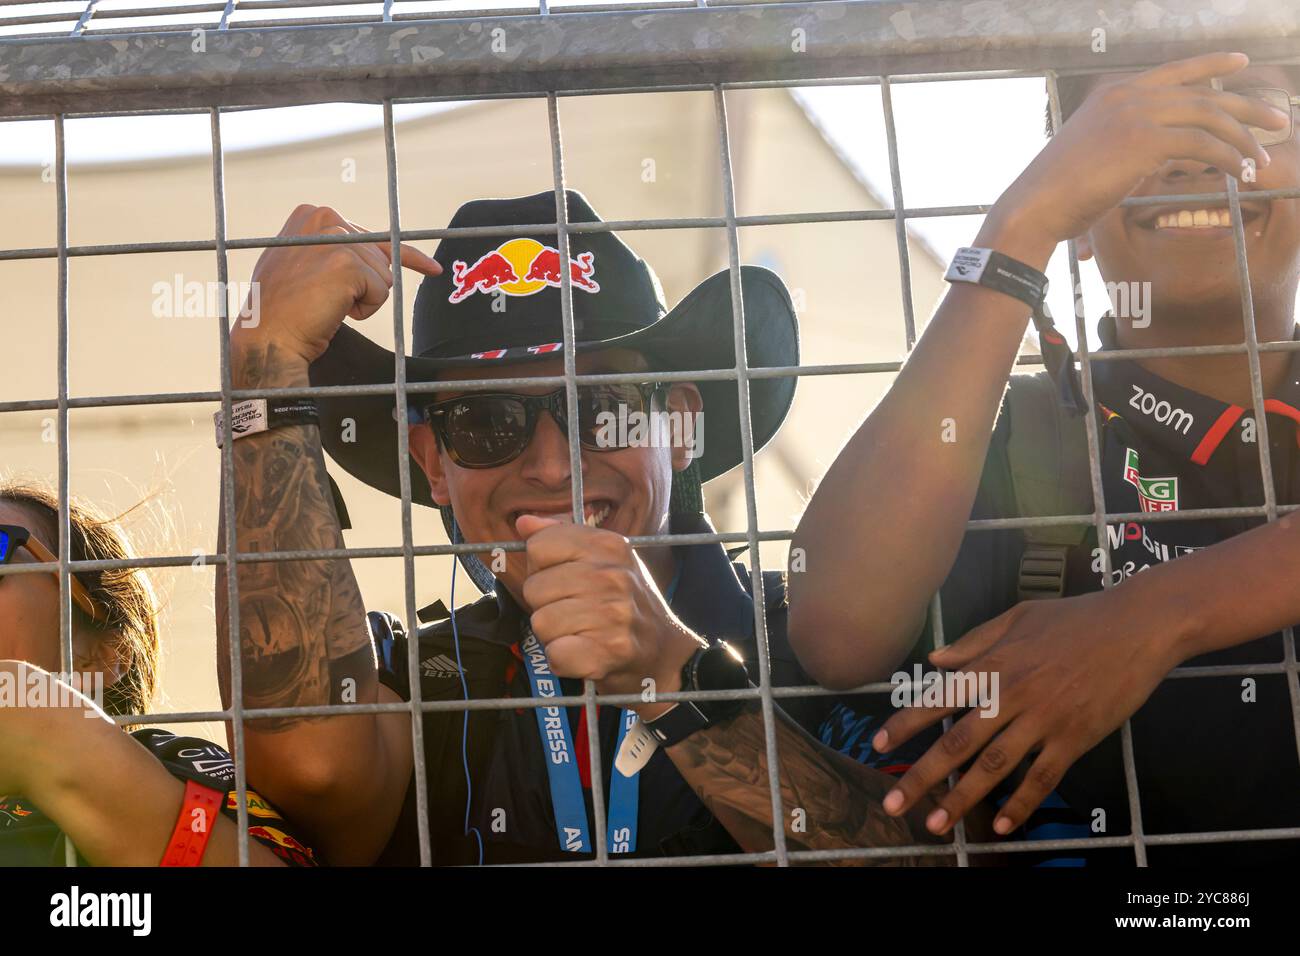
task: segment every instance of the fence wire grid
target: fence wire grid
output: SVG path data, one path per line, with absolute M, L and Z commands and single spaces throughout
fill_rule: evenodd
M 1148 846 L 1300 838 L 1300 828 L 1145 834 L 1129 722 L 1122 729 L 1122 755 L 1132 827 L 1128 836 L 972 843 L 959 822 L 951 844 L 794 851 L 786 847 L 774 715 L 777 699 L 892 691 L 894 684 L 876 682 L 849 691 L 771 686 L 760 541 L 789 541 L 793 531 L 758 528 L 748 383 L 763 377 L 895 373 L 904 361 L 748 368 L 738 229 L 751 226 L 889 220 L 895 222 L 906 348 L 916 343 L 906 220 L 984 213 L 992 203 L 910 208 L 904 205 L 891 85 L 957 79 L 1044 77 L 1055 127 L 1062 123 L 1057 81 L 1061 76 L 1144 68 L 1210 47 L 1246 51 L 1255 63 L 1300 63 L 1300 10 L 1270 0 L 1206 7 L 1198 0 L 1169 0 L 1162 7 L 1126 0 L 1107 13 L 1112 48 L 1101 68 L 1086 47 L 1095 12 L 1067 0 L 989 0 L 973 15 L 960 0 L 897 3 L 860 0 L 580 3 L 474 8 L 472 3 L 320 0 L 245 0 L 150 7 L 112 6 L 112 1 L 0 0 L 0 120 L 53 120 L 56 246 L 0 250 L 0 260 L 57 259 L 57 399 L 0 402 L 0 412 L 57 410 L 59 540 L 70 541 L 68 415 L 70 409 L 220 401 L 224 417 L 222 464 L 226 553 L 202 556 L 208 564 L 399 556 L 403 559 L 407 634 L 418 634 L 414 557 L 524 548 L 518 541 L 416 546 L 408 469 L 401 467 L 401 546 L 237 553 L 231 403 L 252 398 L 393 394 L 398 409 L 438 384 L 406 382 L 402 241 L 553 231 L 565 262 L 571 236 L 590 232 L 705 228 L 726 230 L 736 367 L 660 374 L 664 381 L 734 380 L 738 386 L 747 526 L 743 533 L 640 536 L 633 545 L 744 543 L 751 560 L 760 685 L 746 690 L 660 694 L 662 701 L 758 699 L 762 707 L 773 819 L 772 851 L 665 858 L 610 859 L 603 788 L 593 785 L 595 858 L 542 865 L 615 867 L 774 864 L 947 855 L 967 867 L 971 855 L 1126 846 L 1143 867 Z M 221 390 L 70 397 L 68 385 L 68 265 L 73 257 L 204 250 L 216 253 L 217 279 L 226 287 L 230 250 L 377 241 L 392 242 L 395 384 L 240 390 L 231 386 L 228 303 L 218 296 Z M 389 220 L 388 231 L 332 236 L 228 238 L 220 114 L 244 109 L 346 100 L 382 104 Z M 567 223 L 560 97 L 672 90 L 712 90 L 724 205 L 722 216 Z M 877 83 L 881 89 L 893 208 L 746 216 L 737 215 L 725 93 L 733 89 Z M 403 228 L 400 213 L 394 105 L 466 99 L 468 95 L 546 98 L 556 222 L 495 227 Z M 65 117 L 199 113 L 210 115 L 215 239 L 69 246 Z M 1258 354 L 1299 349 L 1300 342 L 1258 342 L 1237 180 L 1228 175 L 1222 193 L 1126 199 L 1123 206 L 1218 200 L 1230 208 L 1245 332 L 1242 344 L 1089 352 L 1076 244 L 1068 242 L 1083 393 L 1093 408 L 1092 362 L 1147 357 L 1246 354 L 1265 500 L 1262 506 L 1127 514 L 1104 510 L 1097 420 L 1086 416 L 1089 474 L 1096 510 L 1090 514 L 969 521 L 970 531 L 1085 523 L 1097 531 L 1105 588 L 1113 587 L 1107 522 L 1279 516 L 1300 509 L 1276 501 Z M 404 712 L 411 716 L 421 862 L 432 864 L 422 714 L 435 712 L 582 705 L 591 739 L 599 739 L 595 706 L 637 704 L 639 695 L 599 695 L 589 679 L 581 696 L 423 701 L 416 640 L 408 641 L 409 703 L 244 708 L 237 574 L 228 575 L 231 706 L 223 710 L 122 716 L 117 723 L 230 721 L 238 798 L 239 864 L 247 867 L 249 844 L 244 722 L 256 718 Z M 576 374 L 571 275 L 561 269 L 563 375 L 457 381 L 467 391 L 531 385 L 564 385 L 569 416 L 576 421 L 577 384 L 641 381 L 645 373 Z M 70 573 L 128 567 L 159 568 L 193 564 L 193 554 L 75 562 L 62 547 L 57 562 L 0 566 L 0 574 L 58 572 L 62 668 L 72 670 Z M 1299 753 L 1300 691 L 1294 631 L 1286 628 L 1281 663 L 1177 668 L 1166 679 L 1286 674 Z M 504 66 L 485 50 L 483 26 L 504 23 L 525 37 L 520 52 Z M 192 31 L 207 30 L 225 57 L 215 69 L 184 56 Z M 568 430 L 574 519 L 583 515 L 581 454 L 577 429 Z M 246 51 L 262 44 L 277 52 L 316 53 L 293 61 L 293 82 L 279 83 L 288 66 L 255 62 Z M 790 29 L 809 29 L 809 56 L 790 52 Z M 944 646 L 940 596 L 931 599 L 934 646 Z M 410 50 L 443 41 L 449 56 L 423 61 Z M 1258 199 L 1300 199 L 1300 187 L 1253 192 Z M 600 747 L 589 748 L 592 781 L 603 781 Z M 407 434 L 398 428 L 400 462 L 407 460 Z M 1042 365 L 1039 355 L 1020 355 L 1017 366 Z M 319 56 L 333 42 L 342 44 L 343 55 Z M 69 840 L 66 864 L 78 864 Z

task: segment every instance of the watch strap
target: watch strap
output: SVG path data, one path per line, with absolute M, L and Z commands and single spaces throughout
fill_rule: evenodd
M 644 726 L 659 742 L 661 746 L 670 747 L 698 731 L 707 728 L 711 722 L 692 701 L 681 701 L 673 704 L 669 709 L 652 720 L 644 722 Z
M 711 700 L 707 701 L 679 701 L 653 720 L 644 722 L 646 729 L 665 747 L 671 746 L 696 732 L 732 716 L 744 706 L 744 701 Z M 724 687 L 703 687 L 700 683 L 700 663 L 708 654 L 732 656 L 743 677 L 745 672 L 743 662 L 737 652 L 724 641 L 715 641 L 698 649 L 683 667 L 681 684 L 684 691 L 699 691 L 722 690 Z M 746 678 L 743 683 L 753 686 Z

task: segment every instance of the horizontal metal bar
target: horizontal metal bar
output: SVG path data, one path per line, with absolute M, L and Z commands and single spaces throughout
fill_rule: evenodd
M 400 557 L 405 553 L 399 546 L 348 548 L 238 553 L 235 560 L 240 563 L 368 559 Z M 68 565 L 73 572 L 112 570 L 129 568 L 200 567 L 226 565 L 227 557 L 223 554 L 191 554 L 94 560 L 71 560 Z M 1132 521 L 1170 522 L 1208 518 L 1267 517 L 1267 509 L 1263 506 L 1195 509 L 1177 512 L 1146 513 L 1142 512 L 1108 513 L 1103 517 L 1109 523 Z M 997 519 L 977 519 L 966 522 L 967 531 L 987 531 L 1092 524 L 1097 520 L 1097 515 L 1064 515 Z M 746 532 L 715 532 L 708 533 L 631 536 L 626 539 L 635 547 L 748 543 Z M 526 547 L 522 541 L 495 541 L 441 545 L 416 545 L 414 552 L 417 557 L 455 555 L 500 550 L 505 552 L 522 551 Z M 0 575 L 47 573 L 57 571 L 57 563 L 0 564 Z M 758 531 L 759 541 L 784 541 L 793 539 L 793 530 Z M 1277 506 L 1278 515 L 1300 511 L 1300 504 Z
M 546 697 L 522 697 L 457 699 L 437 701 L 421 701 L 417 709 L 426 713 L 522 709 L 556 706 L 582 706 L 588 699 L 582 695 Z M 318 717 L 410 712 L 413 706 L 406 702 L 366 704 L 331 704 L 243 709 L 244 719 Z M 1300 665 L 1282 662 L 1257 663 L 1216 667 L 1177 668 L 1162 679 L 1209 679 L 1226 677 L 1278 675 L 1296 673 Z M 901 687 L 907 689 L 913 683 L 909 680 L 899 685 L 889 682 L 876 682 L 849 689 L 828 689 L 819 685 L 773 686 L 770 691 L 776 699 L 798 699 L 824 697 L 875 696 L 893 694 Z M 233 710 L 136 714 L 113 717 L 117 723 L 127 725 L 145 722 L 192 723 L 231 720 Z M 757 700 L 763 695 L 761 687 L 735 690 L 662 692 L 657 699 L 665 702 L 686 701 Z M 626 694 L 596 694 L 597 704 L 625 707 L 646 702 L 640 693 Z
M 880 85 L 880 76 L 842 76 L 809 79 L 753 80 L 722 84 L 726 91 L 784 88 L 815 88 L 833 86 Z M 889 77 L 893 85 L 918 83 L 1026 78 L 1042 78 L 1042 72 L 1033 70 L 1002 70 L 958 71 L 921 74 L 897 74 Z M 210 107 L 142 107 L 130 109 L 104 109 L 67 112 L 64 116 L 70 119 L 140 116 L 209 114 Z M 608 87 L 598 90 L 578 89 L 553 91 L 560 97 L 679 92 L 709 92 L 715 84 L 679 83 L 655 87 L 652 91 L 642 87 Z M 458 94 L 437 94 L 394 98 L 394 105 L 400 106 L 465 101 L 465 96 Z M 484 93 L 474 98 L 478 101 L 504 99 L 543 99 L 549 91 L 510 93 Z M 0 116 L 0 122 L 43 120 L 53 119 L 53 114 L 35 114 L 19 116 Z M 221 108 L 221 113 L 235 113 L 269 108 L 263 105 L 234 105 Z M 1275 62 L 1279 58 L 1258 58 L 1252 62 L 1260 65 Z M 1300 62 L 1300 55 L 1283 59 L 1288 62 Z
M 171 16 L 180 16 L 211 12 L 222 13 L 227 5 L 223 2 L 204 3 L 188 5 L 176 4 L 161 6 L 122 8 L 100 8 L 95 11 L 94 20 L 99 21 L 103 20 Z M 311 0 L 310 7 L 329 0 Z M 364 2 L 364 0 L 347 0 L 347 2 Z M 237 9 L 243 9 L 245 5 L 241 2 Z M 0 25 L 6 25 L 1 20 Z
M 368 559 L 399 557 L 404 553 L 399 546 L 348 548 L 238 553 L 235 560 L 240 563 Z M 71 560 L 68 565 L 73 572 L 111 570 L 129 568 L 195 567 L 218 566 L 228 563 L 225 554 L 191 554 L 94 560 Z M 1267 517 L 1265 506 L 1194 509 L 1177 512 L 1146 513 L 1142 512 L 1108 513 L 1103 517 L 1109 523 L 1132 521 L 1170 522 L 1208 518 Z M 1092 524 L 1098 520 L 1098 515 L 1064 515 L 995 519 L 977 519 L 966 522 L 967 531 L 987 531 Z M 627 537 L 628 542 L 636 547 L 748 543 L 746 532 L 714 532 L 689 534 L 665 534 Z M 456 555 L 500 550 L 505 552 L 522 551 L 526 547 L 522 541 L 494 541 L 441 545 L 417 545 L 414 552 L 417 557 Z M 57 571 L 57 563 L 0 564 L 0 575 L 45 573 Z M 784 541 L 793 539 L 793 530 L 758 531 L 759 541 Z M 1300 511 L 1300 504 L 1277 506 L 1278 515 Z
M 346 560 L 401 557 L 404 553 L 400 546 L 349 548 L 238 553 L 235 559 L 239 564 L 292 561 Z M 67 564 L 73 572 L 88 572 L 129 568 L 198 567 L 226 565 L 228 561 L 225 554 L 191 555 L 180 555 L 87 560 L 72 560 Z M 745 532 L 669 534 L 627 537 L 628 542 L 635 547 L 666 545 L 682 545 L 746 543 L 748 538 Z M 525 550 L 523 541 L 490 542 L 415 546 L 415 556 L 445 556 L 490 551 L 498 548 L 508 552 Z M 0 577 L 12 574 L 40 574 L 57 570 L 57 563 L 29 563 L 0 565 Z M 760 531 L 760 541 L 790 540 L 794 531 Z
M 232 398 L 334 397 L 396 395 L 392 383 L 358 385 L 286 387 L 231 390 Z M 101 408 L 140 405 L 183 404 L 220 401 L 220 392 L 197 391 L 107 396 L 86 396 L 68 400 L 68 408 Z M 648 375 L 661 382 L 734 380 L 738 374 L 734 368 L 620 373 L 588 373 L 575 376 L 576 383 L 644 382 Z M 895 372 L 902 366 L 900 361 L 873 363 L 854 363 L 812 366 L 775 366 L 752 370 L 751 378 L 772 378 Z M 472 391 L 534 386 L 564 385 L 563 376 L 537 376 L 456 380 L 456 390 Z M 50 398 L 0 402 L 0 412 L 26 412 L 44 410 L 57 407 Z M 406 390 L 412 395 L 431 394 L 448 389 L 447 381 L 410 382 Z M 1020 364 L 1042 365 L 1041 356 L 1024 356 Z
M 217 390 L 88 396 L 67 399 L 68 408 L 78 409 L 220 402 L 222 395 Z M 894 373 L 901 369 L 902 359 L 884 362 L 764 367 L 747 370 L 751 379 Z M 366 385 L 287 387 L 231 390 L 234 399 L 322 396 L 340 397 L 395 394 L 393 385 L 380 383 Z M 1090 354 L 1089 361 L 1119 361 L 1139 358 L 1239 354 L 1247 351 L 1245 344 L 1209 346 L 1174 346 L 1162 348 L 1120 350 Z M 564 385 L 564 376 L 523 376 L 457 380 L 457 390 L 471 391 L 533 386 Z M 722 380 L 736 378 L 736 369 L 657 371 L 652 377 L 665 382 Z M 59 406 L 56 399 L 29 399 L 0 402 L 0 414 L 52 410 Z M 644 381 L 646 372 L 577 374 L 576 383 L 623 383 Z M 1300 340 L 1258 343 L 1258 351 L 1275 352 L 1300 351 Z M 414 395 L 435 393 L 445 389 L 445 382 L 409 382 L 407 392 Z M 1041 355 L 1021 355 L 1016 358 L 1016 366 L 1038 366 L 1044 364 Z
M 356 5 L 369 2 L 369 3 L 382 5 L 383 0 L 239 0 L 236 10 L 241 11 L 272 9 L 307 9 L 317 7 Z M 394 7 L 398 3 L 405 2 L 405 0 L 396 0 Z M 532 10 L 537 9 L 533 5 Z
M 95 10 L 95 21 L 123 19 L 192 16 L 205 13 L 224 13 L 226 2 L 105 9 Z M 537 4 L 503 8 L 456 9 L 393 13 L 391 20 L 426 20 L 479 18 L 536 15 Z M 276 10 L 310 10 L 340 6 L 384 5 L 382 0 L 246 0 L 236 5 L 235 14 Z M 578 12 L 606 12 L 631 10 L 653 10 L 696 6 L 695 0 L 664 0 L 664 2 L 649 2 L 566 7 L 551 7 L 550 13 L 559 14 Z M 304 17 L 279 20 L 247 19 L 239 21 L 260 28 L 276 24 L 312 26 L 336 22 L 385 22 L 382 10 L 343 17 Z M 77 20 L 78 10 L 51 14 L 0 16 L 0 28 L 44 22 Z M 204 22 L 180 23 L 174 22 L 118 29 L 137 33 L 205 26 Z M 12 5 L 39 6 L 39 0 L 10 0 L 0 6 Z M 726 5 L 733 5 L 737 0 L 730 0 Z
M 872 209 L 805 213 L 754 215 L 737 218 L 738 227 L 890 220 L 895 218 L 891 209 Z M 726 220 L 719 217 L 685 217 L 677 218 L 574 223 L 571 228 L 575 234 L 684 229 L 726 228 Z M 163 240 L 148 242 L 70 246 L 66 253 L 71 257 L 211 251 L 215 244 L 210 240 Z M 543 223 L 445 228 L 406 229 L 401 232 L 401 242 L 411 242 L 472 237 L 506 237 L 526 233 L 556 232 L 556 225 Z M 229 240 L 228 249 L 257 249 L 278 247 L 387 242 L 389 233 L 370 232 L 332 235 L 271 236 Z M 991 208 L 987 204 L 905 210 L 905 219 L 961 215 L 981 215 Z M 53 258 L 52 247 L 34 247 L 0 251 L 0 261 Z M 1298 189 L 1277 191 L 1291 197 L 1300 196 Z M 1210 201 L 1216 197 L 1209 194 L 1191 198 L 1197 201 Z
M 0 18 L 0 28 L 7 27 L 34 25 L 45 23 L 62 23 L 67 25 L 62 31 L 32 34 L 31 36 L 66 36 L 69 29 L 76 26 L 81 16 L 80 11 L 68 11 L 57 13 L 33 14 L 20 16 Z
M 217 402 L 222 399 L 219 391 L 179 392 L 86 396 L 68 399 L 68 408 L 107 408 Z M 231 393 L 234 399 L 322 396 L 340 397 L 351 396 L 392 395 L 395 390 L 392 384 L 379 384 L 233 389 Z M 766 367 L 749 370 L 749 378 L 812 377 L 834 375 L 891 373 L 900 370 L 902 361 Z M 471 391 L 533 386 L 563 385 L 563 376 L 521 377 L 456 380 L 456 390 Z M 663 382 L 724 380 L 737 378 L 736 369 L 705 369 L 698 370 L 654 371 L 652 378 Z M 576 383 L 613 383 L 644 382 L 647 372 L 587 373 L 575 376 Z M 29 412 L 57 408 L 57 403 L 51 399 L 0 401 L 0 412 Z M 406 390 L 412 394 L 432 394 L 446 389 L 446 382 L 410 382 Z M 1042 356 L 1026 355 L 1017 357 L 1016 365 L 1043 365 Z M 1280 351 L 1300 350 L 1300 343 L 1277 343 Z M 1180 348 L 1157 350 L 1162 354 L 1179 354 Z
M 881 84 L 880 76 L 847 75 L 804 79 L 766 79 L 741 81 L 720 84 L 725 91 L 738 90 L 809 88 Z M 1013 70 L 991 69 L 982 71 L 958 70 L 917 74 L 892 74 L 889 78 L 892 85 L 920 83 L 1028 78 L 1043 78 L 1042 70 Z M 636 86 L 589 89 L 561 89 L 553 92 L 560 97 L 680 92 L 710 92 L 716 84 L 702 83 L 677 83 L 657 86 L 652 89 Z M 210 107 L 139 107 L 128 109 L 98 109 L 68 112 L 62 115 L 69 119 L 141 116 L 209 114 Z M 399 106 L 466 101 L 463 94 L 442 94 L 393 98 L 393 104 Z M 519 99 L 545 98 L 549 90 L 505 93 L 481 93 L 474 100 Z M 1255 66 L 1300 63 L 1300 53 L 1284 56 L 1257 56 L 1251 61 Z M 32 114 L 19 116 L 0 115 L 0 123 L 15 121 L 52 120 L 55 114 Z M 1084 75 L 1105 72 L 1108 68 L 1094 67 L 1055 71 L 1061 76 Z M 221 112 L 240 112 L 269 108 L 264 105 L 233 105 L 222 108 Z
M 1175 512 L 1107 512 L 1103 517 L 1108 522 L 1175 522 L 1208 518 L 1235 518 L 1266 517 L 1268 513 L 1264 505 L 1215 508 L 1186 509 Z M 1100 516 L 1094 514 L 1023 518 L 989 519 L 975 519 L 967 522 L 967 530 L 1003 530 L 1017 528 L 1067 526 L 1082 524 L 1092 525 Z M 1300 505 L 1278 506 L 1278 513 L 1286 513 L 1300 509 Z
M 683 75 L 702 83 L 933 72 L 983 68 L 1062 69 L 1097 66 L 1088 38 L 1097 24 L 1094 8 L 1067 0 L 937 0 L 927 3 L 826 0 L 814 2 L 497 17 L 479 17 L 337 26 L 236 27 L 206 34 L 206 52 L 195 54 L 188 31 L 50 38 L 12 37 L 0 40 L 0 114 L 14 116 L 114 107 L 284 105 L 338 101 L 374 102 L 423 93 L 433 84 L 445 93 L 467 95 L 680 84 Z M 1107 10 L 1107 68 L 1116 69 L 1170 60 L 1224 41 L 1254 56 L 1294 56 L 1300 21 L 1272 0 L 1240 0 L 1232 5 L 1205 5 L 1203 0 L 1117 0 Z M 505 53 L 493 53 L 493 42 L 505 42 Z
M 751 227 L 895 220 L 895 210 L 891 208 L 736 216 L 737 227 Z M 570 223 L 569 230 L 575 234 L 682 229 L 726 229 L 727 223 L 723 217 L 676 217 Z M 167 240 L 144 242 L 70 246 L 66 253 L 71 257 L 215 251 L 215 240 Z M 506 237 L 526 233 L 556 232 L 555 223 L 538 223 L 415 229 L 401 230 L 401 242 L 409 242 L 474 237 Z M 267 236 L 228 240 L 227 249 L 257 249 L 278 247 L 387 242 L 390 236 L 386 231 L 335 235 Z M 964 204 L 944 206 L 904 208 L 901 213 L 904 219 L 936 218 L 986 214 L 992 204 Z M 1220 201 L 1227 202 L 1227 192 L 1128 197 L 1117 204 L 1122 207 Z M 55 246 L 0 250 L 0 261 L 57 258 Z M 1300 186 L 1250 192 L 1251 202 L 1300 198 Z
M 835 850 L 790 850 L 787 857 L 794 863 L 812 863 L 859 859 L 864 860 L 924 856 L 951 856 L 960 852 L 956 844 L 850 848 Z M 961 849 L 968 853 L 995 854 L 1045 852 L 1133 847 L 1134 836 L 1083 838 L 1064 840 L 1018 841 L 967 844 Z M 752 853 L 718 854 L 672 857 L 611 858 L 602 865 L 610 867 L 684 867 L 752 865 L 775 862 L 774 851 Z M 1280 828 L 1271 830 L 1247 830 L 1144 836 L 1144 842 L 1151 844 L 1204 844 L 1251 840 L 1300 839 L 1300 828 Z M 598 865 L 595 860 L 548 862 L 549 863 L 497 864 L 493 868 L 536 867 L 590 867 Z

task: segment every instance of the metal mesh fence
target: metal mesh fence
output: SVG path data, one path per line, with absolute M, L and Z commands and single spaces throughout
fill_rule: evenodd
M 417 634 L 415 557 L 523 548 L 517 541 L 417 546 L 413 540 L 409 473 L 401 466 L 401 545 L 268 553 L 236 553 L 231 402 L 251 398 L 392 394 L 399 409 L 437 383 L 406 382 L 403 278 L 398 243 L 458 236 L 496 236 L 556 231 L 561 262 L 568 261 L 570 236 L 608 230 L 725 229 L 733 306 L 735 367 L 659 374 L 663 381 L 735 380 L 738 386 L 746 532 L 630 538 L 633 545 L 744 543 L 752 561 L 759 686 L 748 690 L 662 694 L 662 700 L 758 699 L 762 705 L 773 820 L 784 820 L 773 709 L 779 699 L 845 693 L 888 693 L 893 684 L 871 684 L 848 692 L 772 685 L 759 542 L 789 540 L 792 531 L 759 529 L 748 385 L 757 378 L 896 372 L 898 361 L 752 369 L 747 367 L 739 228 L 752 226 L 892 219 L 896 228 L 906 346 L 916 343 L 907 236 L 908 219 L 984 213 L 988 203 L 908 209 L 904 203 L 891 91 L 894 84 L 997 77 L 1045 76 L 1055 123 L 1061 122 L 1057 77 L 1148 66 L 1214 46 L 1250 52 L 1255 62 L 1300 62 L 1300 18 L 1280 5 L 1259 0 L 1206 9 L 1201 2 L 1121 3 L 1110 13 L 1111 51 L 1099 67 L 1084 41 L 1093 12 L 1063 0 L 993 0 L 974 17 L 949 0 L 914 3 L 875 2 L 547 4 L 489 9 L 396 0 L 344 6 L 341 0 L 241 0 L 162 8 L 0 0 L 0 120 L 46 118 L 55 125 L 56 246 L 0 250 L 0 260 L 57 259 L 57 399 L 0 402 L 0 412 L 56 410 L 60 539 L 69 541 L 68 414 L 76 408 L 220 401 L 224 415 L 225 553 L 202 556 L 207 564 L 401 556 L 404 565 L 407 632 Z M 391 241 L 396 385 L 232 389 L 226 302 L 219 298 L 221 390 L 70 397 L 68 386 L 68 265 L 74 257 L 203 250 L 215 253 L 218 279 L 225 287 L 231 249 Z M 336 236 L 228 238 L 226 234 L 221 114 L 241 109 L 345 100 L 383 104 L 389 230 Z M 723 216 L 568 223 L 560 103 L 563 97 L 651 90 L 712 90 L 724 197 Z M 737 214 L 727 116 L 728 90 L 772 86 L 845 85 L 880 84 L 892 190 L 892 209 L 741 216 Z M 546 97 L 556 208 L 555 222 L 495 227 L 404 228 L 400 214 L 394 105 L 469 97 Z M 194 113 L 210 115 L 215 239 L 69 246 L 64 117 Z M 1076 248 L 1069 243 L 1082 380 L 1088 407 L 1093 407 L 1092 362 L 1163 356 L 1247 355 L 1265 500 L 1263 506 L 1115 514 L 1104 509 L 1097 423 L 1086 418 L 1091 488 L 1098 509 L 1090 514 L 971 521 L 971 531 L 1084 523 L 1096 528 L 1105 586 L 1112 586 L 1107 523 L 1261 516 L 1270 521 L 1299 507 L 1275 500 L 1259 353 L 1295 350 L 1300 343 L 1257 341 L 1238 184 L 1228 175 L 1223 193 L 1127 199 L 1125 205 L 1221 200 L 1231 210 L 1244 325 L 1243 344 L 1089 353 Z M 408 643 L 409 702 L 260 709 L 243 707 L 237 575 L 227 574 L 232 705 L 226 710 L 125 716 L 118 723 L 230 721 L 239 795 L 239 861 L 248 865 L 244 722 L 261 717 L 406 712 L 411 717 L 421 861 L 431 863 L 422 715 L 431 712 L 582 705 L 591 739 L 598 739 L 596 706 L 637 704 L 637 695 L 598 695 L 589 680 L 581 697 L 423 701 L 416 640 Z M 1155 835 L 1144 833 L 1130 727 L 1122 735 L 1131 834 L 1087 839 L 972 843 L 958 824 L 952 844 L 792 852 L 777 824 L 770 852 L 653 859 L 610 858 L 602 787 L 593 786 L 596 858 L 554 865 L 619 866 L 777 863 L 949 854 L 965 866 L 971 855 L 1128 846 L 1141 866 L 1151 845 L 1300 838 L 1300 828 Z M 564 386 L 570 417 L 576 415 L 578 383 L 640 382 L 645 373 L 576 374 L 571 275 L 560 269 L 565 368 L 562 376 L 458 380 L 465 391 L 544 385 Z M 0 574 L 59 573 L 62 667 L 72 669 L 70 573 L 122 567 L 158 568 L 191 565 L 195 555 L 152 556 L 123 561 L 73 561 L 64 547 L 57 564 L 8 565 Z M 1281 663 L 1177 668 L 1168 679 L 1285 673 L 1300 750 L 1300 693 L 1294 632 L 1286 629 Z M 506 25 L 521 44 L 507 64 L 495 63 L 484 45 L 484 27 Z M 582 521 L 583 495 L 579 432 L 568 430 L 574 516 Z M 194 30 L 207 31 L 221 59 L 199 65 L 187 51 Z M 1260 200 L 1300 198 L 1300 187 L 1254 192 Z M 791 51 L 791 30 L 816 38 L 803 54 Z M 935 646 L 944 645 L 938 594 L 932 601 Z M 599 747 L 591 747 L 591 779 L 603 780 Z M 406 431 L 398 428 L 400 461 L 408 455 Z M 1037 355 L 1021 355 L 1018 366 L 1042 364 Z

